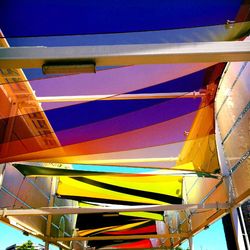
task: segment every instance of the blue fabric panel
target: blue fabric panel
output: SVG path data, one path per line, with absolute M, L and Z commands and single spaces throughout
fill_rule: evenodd
M 162 83 L 157 85 L 146 88 L 131 92 L 132 93 L 160 93 L 181 92 L 191 92 L 196 90 L 198 91 L 201 87 L 202 89 L 202 84 L 204 83 L 206 70 L 203 70 L 190 74 L 180 78 L 178 78 L 169 82 Z
M 131 112 L 158 104 L 166 100 L 125 100 L 123 101 L 94 101 L 86 103 L 78 104 L 57 109 L 49 110 L 45 112 L 54 130 L 57 131 L 76 127 L 88 124 L 106 119 Z
M 166 102 L 168 102 L 173 99 L 164 100 L 166 99 L 160 99 L 156 100 L 138 100 L 106 101 L 95 101 L 84 103 L 74 105 L 56 109 L 48 110 L 45 112 L 54 130 L 58 131 L 88 124 L 121 115 L 138 110 L 143 109 Z M 160 84 L 155 86 L 137 91 L 137 93 L 172 92 L 189 92 L 200 89 L 204 81 L 205 70 L 204 70 L 185 76 L 169 82 Z M 169 107 L 171 106 L 171 110 L 162 110 L 162 117 L 158 122 L 174 118 L 197 109 L 200 101 L 199 99 L 185 99 L 181 100 L 179 98 L 176 103 L 172 101 Z M 176 104 L 176 109 L 174 108 Z
M 0 5 L 1 12 L 0 19 L 0 27 L 6 36 L 28 36 L 51 35 L 80 34 L 114 33 L 119 32 L 130 32 L 169 29 L 173 29 L 222 24 L 226 23 L 227 20 L 234 20 L 242 1 L 238 0 L 219 0 L 215 1 L 207 0 L 188 0 L 171 1 L 161 0 L 91 0 L 86 1 L 78 0 L 36 0 L 1 0 Z

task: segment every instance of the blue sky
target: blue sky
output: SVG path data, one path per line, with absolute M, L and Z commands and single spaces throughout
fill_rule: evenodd
M 226 242 L 223 227 L 221 219 L 213 224 L 207 229 L 201 232 L 194 237 L 194 244 L 195 250 L 227 250 Z M 17 230 L 5 224 L 0 222 L 0 250 L 4 250 L 7 247 L 13 244 L 21 244 L 29 240 L 29 239 L 36 244 L 43 244 L 42 240 L 36 238 L 31 236 L 27 236 L 23 235 L 22 231 Z M 187 241 L 181 245 L 185 249 L 189 246 Z M 59 249 L 51 244 L 50 246 L 50 250 L 54 250 Z
M 5 250 L 6 248 L 7 247 L 14 244 L 20 245 L 30 240 L 35 244 L 44 244 L 43 241 L 35 237 L 23 235 L 22 231 L 15 229 L 11 227 L 4 223 L 0 222 L 0 250 Z M 58 250 L 59 248 L 55 246 L 51 245 L 50 246 L 50 250 Z
M 222 220 L 218 220 L 218 221 L 214 223 L 207 229 L 202 231 L 196 235 L 195 235 L 193 239 L 194 245 L 194 249 L 197 250 L 225 250 L 229 249 L 227 248 L 225 236 L 223 227 Z M 183 249 L 184 248 L 185 250 L 188 246 L 188 241 L 187 241 L 182 244 Z

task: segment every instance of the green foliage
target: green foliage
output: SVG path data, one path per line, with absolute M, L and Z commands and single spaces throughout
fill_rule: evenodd
M 35 250 L 34 245 L 33 247 L 33 242 L 29 240 L 27 242 L 22 244 L 22 245 L 17 247 L 16 249 L 19 250 Z

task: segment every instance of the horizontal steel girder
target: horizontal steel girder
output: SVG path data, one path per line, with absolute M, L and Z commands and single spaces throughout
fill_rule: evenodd
M 141 239 L 160 238 L 172 238 L 189 237 L 189 233 L 169 233 L 167 234 L 157 234 L 139 235 L 120 235 L 114 236 L 116 235 L 108 236 L 96 236 L 84 237 L 78 236 L 70 237 L 54 238 L 50 238 L 48 239 L 52 242 L 58 242 L 73 241 L 80 241 L 103 240 L 122 240 Z
M 98 66 L 115 66 L 128 65 L 151 64 L 183 63 L 202 62 L 218 62 L 241 61 L 250 61 L 250 41 L 234 41 L 232 42 L 205 42 L 156 44 L 128 45 L 86 46 L 50 47 L 22 47 L 0 48 L 0 68 L 40 68 L 45 64 L 53 64 L 92 63 Z
M 4 217 L 7 216 L 20 216 L 27 215 L 31 216 L 44 215 L 69 214 L 86 214 L 93 213 L 114 212 L 118 212 L 141 211 L 167 211 L 174 210 L 172 211 L 191 210 L 195 210 L 199 209 L 203 210 L 216 209 L 228 209 L 230 204 L 224 203 L 214 203 L 210 204 L 186 204 L 164 205 L 160 205 L 132 206 L 122 206 L 100 207 L 89 207 L 85 208 L 81 207 L 49 207 L 45 208 L 27 209 L 0 209 L 0 216 Z

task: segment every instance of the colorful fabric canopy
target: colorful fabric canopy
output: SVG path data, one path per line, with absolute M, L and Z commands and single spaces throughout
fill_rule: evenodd
M 101 34 L 89 35 L 85 35 L 69 36 L 71 35 L 60 36 L 60 40 L 58 36 L 34 37 L 22 37 L 8 38 L 10 45 L 21 46 L 45 46 L 49 47 L 54 46 L 74 46 L 76 43 L 78 46 L 93 45 L 117 45 L 140 44 L 154 44 L 171 43 L 194 42 L 202 42 L 235 40 L 242 36 L 243 33 L 247 34 L 249 27 L 249 22 L 244 22 L 234 23 L 233 25 L 222 23 L 219 25 L 205 26 L 193 27 L 181 29 L 171 29 L 148 31 L 144 31 L 128 33 Z M 44 77 L 38 70 L 32 69 L 25 72 L 28 72 L 29 80 L 39 79 Z M 110 69 L 114 66 L 104 67 L 97 67 L 97 71 L 105 69 Z
M 121 212 L 113 213 L 113 216 L 120 216 L 120 219 L 122 215 L 123 217 L 128 219 L 129 220 L 134 218 L 128 218 L 130 217 L 134 217 L 137 219 L 135 220 L 144 219 L 158 221 L 162 221 L 164 220 L 162 212 L 155 211 L 145 212 L 134 212 L 128 211 L 130 212 Z M 108 206 L 110 207 L 114 206 L 112 204 L 102 203 L 84 202 L 79 202 L 79 207 L 84 208 L 100 208 L 104 207 L 104 208 Z M 121 205 L 117 205 L 117 203 L 115 206 L 121 207 Z
M 14 166 L 26 176 L 60 176 L 57 192 L 59 196 L 85 202 L 82 206 L 111 204 L 120 205 L 182 203 L 182 176 L 148 173 L 132 173 L 131 167 L 179 170 L 185 170 L 207 176 L 219 170 L 215 141 L 214 110 L 214 97 L 225 63 L 203 63 L 147 65 L 123 65 L 119 67 L 97 67 L 96 74 L 81 74 L 44 77 L 41 70 L 31 69 L 23 71 L 19 69 L 0 69 L 0 101 L 2 106 L 0 112 L 0 163 L 24 161 L 78 164 L 79 169 L 59 169 L 20 165 Z M 139 1 L 127 0 L 115 1 L 107 0 L 75 1 L 57 0 L 53 1 L 9 0 L 8 3 L 0 2 L 0 27 L 11 46 L 63 46 L 136 45 L 155 44 L 231 41 L 243 39 L 250 29 L 250 21 L 245 22 L 241 0 L 196 1 L 169 1 L 153 0 Z M 80 236 L 107 235 L 112 236 L 151 233 L 156 233 L 155 220 L 163 220 L 162 214 L 141 211 L 136 213 L 96 214 L 78 216 L 77 226 Z M 152 248 L 151 240 L 131 241 L 116 241 L 89 241 L 90 246 L 117 248 Z M 93 170 L 95 165 L 123 167 L 129 169 L 128 173 L 100 172 Z M 118 97 L 127 94 L 132 95 L 150 94 L 151 98 L 139 99 L 113 100 Z M 91 101 L 85 99 L 71 102 L 64 99 L 76 96 L 91 97 Z M 0 37 L 0 46 L 8 47 L 6 40 Z M 155 98 L 158 95 L 171 94 L 172 98 Z M 81 164 L 88 165 L 89 169 L 82 172 Z M 54 102 L 43 102 L 41 98 L 54 99 Z
M 182 177 L 174 176 L 158 176 L 150 175 L 146 176 L 132 175 L 122 175 L 117 174 L 110 175 L 104 174 L 106 175 L 101 175 L 71 178 L 67 177 L 61 177 L 58 185 L 57 194 L 63 197 L 75 199 L 81 201 L 88 201 L 115 204 L 123 204 L 127 205 L 138 204 L 164 204 L 168 203 L 179 204 L 182 202 Z
M 83 74 L 55 77 L 30 81 L 30 84 L 39 96 L 78 95 L 106 95 L 105 100 L 96 97 L 95 101 L 73 102 L 74 103 L 64 102 L 42 103 L 43 110 L 38 111 L 23 108 L 17 115 L 7 112 L 2 115 L 1 124 L 4 133 L 6 124 L 13 123 L 13 134 L 2 141 L 2 147 L 8 149 L 1 152 L 1 162 L 18 161 L 36 161 L 104 165 L 167 168 L 176 166 L 176 161 L 167 159 L 176 158 L 177 162 L 176 170 L 185 163 L 193 163 L 184 169 L 212 173 L 218 170 L 215 149 L 210 153 L 208 145 L 214 143 L 213 118 L 212 120 L 213 104 L 199 98 L 185 98 L 185 95 L 202 90 L 209 100 L 209 91 L 205 90 L 209 83 L 216 82 L 222 71 L 216 73 L 217 77 L 211 78 L 211 72 L 216 71 L 217 66 L 210 63 L 191 64 L 163 65 L 138 65 L 101 70 L 94 74 Z M 250 22 L 242 22 L 229 27 L 224 25 L 211 27 L 199 27 L 206 35 L 205 41 L 228 40 L 237 39 L 245 35 L 249 30 Z M 15 70 L 2 71 L 2 82 L 4 87 L 7 83 L 14 88 L 24 89 L 30 87 L 25 77 Z M 177 97 L 168 99 L 122 100 L 112 100 L 112 97 L 127 94 L 181 93 Z M 200 157 L 200 161 L 190 156 L 185 156 L 190 150 L 179 157 L 179 153 L 188 137 L 188 144 L 198 145 L 202 144 L 203 149 L 195 149 L 191 152 Z M 208 114 L 211 119 L 210 130 L 202 130 L 197 133 L 190 133 L 195 116 L 198 124 L 194 130 L 199 131 L 207 121 L 201 119 Z M 197 34 L 204 34 L 193 29 L 193 41 L 202 40 Z M 41 117 L 47 117 L 49 125 L 45 130 Z M 35 122 L 36 128 L 30 132 L 26 125 Z M 56 143 L 51 143 L 46 137 L 56 138 Z M 213 35 L 209 38 L 210 31 L 214 29 L 217 35 Z M 134 40 L 127 37 L 126 41 L 131 44 Z M 183 30 L 176 30 L 176 34 L 182 34 Z M 13 45 L 18 44 L 16 40 L 12 38 Z M 110 39 L 110 43 L 115 42 L 115 38 Z M 89 40 L 88 36 L 80 40 Z M 35 42 L 44 42 L 44 38 Z M 213 158 L 213 162 L 209 163 L 211 158 Z M 33 73 L 27 72 L 32 77 Z M 202 154 L 197 154 L 198 150 Z M 37 129 L 40 125 L 41 129 Z
M 79 215 L 77 222 L 76 227 L 79 228 L 78 235 L 81 236 L 110 236 L 129 235 L 152 234 L 156 234 L 156 226 L 154 220 L 147 220 L 139 218 L 133 218 L 122 215 L 114 214 L 94 214 L 90 215 Z M 149 240 L 144 241 L 132 240 L 107 240 L 103 241 L 97 240 L 99 241 L 88 241 L 89 245 L 99 247 L 110 245 L 114 245 L 116 246 L 122 244 L 124 248 L 126 243 L 127 247 L 135 245 L 135 247 L 140 245 L 145 247 L 145 244 L 151 244 Z
M 79 215 L 77 222 L 77 228 L 79 228 L 78 234 L 81 236 L 88 236 L 101 235 L 118 235 L 124 234 L 129 235 L 138 234 L 155 233 L 156 229 L 154 220 L 148 220 L 137 218 L 131 218 L 126 216 L 122 216 L 117 214 L 92 214 L 88 215 Z
M 94 166 L 74 165 L 74 169 L 70 169 L 62 167 L 51 167 L 37 166 L 33 164 L 32 165 L 22 164 L 13 164 L 13 166 L 19 170 L 24 176 L 33 177 L 48 177 L 55 176 L 59 177 L 61 176 L 76 177 L 96 175 L 115 174 L 128 174 L 127 176 L 129 177 L 129 174 L 146 175 L 158 175 L 165 176 L 163 175 L 172 176 L 193 176 L 196 174 L 201 177 L 202 176 L 216 178 L 216 176 L 203 172 L 183 171 L 179 171 L 167 169 L 156 169 L 142 168 L 124 167 L 102 166 Z M 184 169 L 190 167 L 190 169 L 192 164 L 186 164 L 177 167 Z
M 181 148 L 186 138 L 185 131 L 190 131 L 197 110 L 204 110 L 208 109 L 205 103 L 201 104 L 201 98 L 183 98 L 178 98 L 172 99 L 146 100 L 108 101 L 96 101 L 72 105 L 49 110 L 45 112 L 55 132 L 48 129 L 43 131 L 43 135 L 40 135 L 41 131 L 37 130 L 36 134 L 28 135 L 25 131 L 26 124 L 22 125 L 22 121 L 32 118 L 38 120 L 41 115 L 40 113 L 24 114 L 20 116 L 2 119 L 5 124 L 15 120 L 14 130 L 16 132 L 2 145 L 8 147 L 8 151 L 4 151 L 6 155 L 2 157 L 2 161 L 33 160 L 39 161 L 112 165 L 135 166 L 168 167 L 174 166 L 174 162 L 171 163 L 164 159 L 175 156 Z M 167 92 L 204 88 L 204 83 L 200 80 L 205 77 L 213 68 L 208 68 L 206 71 L 202 70 L 184 77 L 152 87 L 143 90 L 144 93 L 151 92 Z M 42 147 L 36 144 L 45 138 L 44 136 L 54 134 L 61 144 L 56 147 L 49 144 Z M 206 166 L 198 166 L 196 169 L 191 166 L 186 169 L 213 172 L 217 166 L 213 164 L 213 170 Z M 189 136 L 189 140 L 195 140 L 210 135 L 211 131 L 206 130 L 193 137 Z M 114 69 L 111 71 L 116 71 L 120 69 Z M 192 82 L 192 85 L 187 83 Z
M 194 165 L 185 169 L 211 173 L 218 170 L 218 166 L 214 147 L 213 124 L 209 123 L 209 129 L 201 129 L 206 126 L 204 116 L 212 117 L 213 107 L 212 100 L 208 103 L 210 86 L 216 83 L 221 74 L 214 63 L 192 63 L 188 64 L 158 65 L 130 65 L 119 67 L 98 68 L 96 74 L 81 74 L 44 78 L 35 70 L 26 71 L 30 84 L 20 69 L 1 69 L 1 83 L 5 91 L 12 96 L 18 92 L 18 96 L 23 98 L 16 112 L 10 112 L 8 101 L 1 95 L 2 102 L 6 103 L 1 115 L 1 134 L 4 134 L 6 126 L 12 124 L 12 133 L 1 140 L 1 162 L 18 161 L 34 161 L 125 166 L 167 168 L 185 164 L 190 162 Z M 12 0 L 5 4 L 1 3 L 0 6 L 3 11 L 0 18 L 2 30 L 12 46 L 75 46 L 80 45 L 87 46 L 130 44 L 148 44 L 213 41 L 228 41 L 241 39 L 249 32 L 250 24 L 246 19 L 239 0 L 229 1 L 222 0 L 214 3 L 193 0 L 180 9 L 181 3 L 170 3 L 146 1 L 142 4 L 131 1 L 123 1 L 118 4 L 108 0 L 104 0 L 101 4 L 97 1 L 87 1 L 83 3 L 70 3 L 63 1 L 36 3 L 34 9 L 34 2 L 27 0 L 22 3 Z M 37 108 L 37 102 L 32 90 L 35 90 L 38 97 L 56 97 L 60 95 L 105 95 L 105 99 L 96 96 L 92 101 L 43 103 L 41 108 Z M 120 100 L 112 100 L 112 97 L 124 94 L 144 94 L 181 93 L 173 98 L 168 99 Z M 185 95 L 194 91 L 203 92 L 206 97 L 198 98 L 186 98 Z M 195 11 L 203 9 L 208 17 L 194 15 Z M 183 149 L 179 158 L 179 153 L 185 141 L 188 149 Z M 1 46 L 9 46 L 2 37 Z M 167 158 L 178 158 L 177 161 L 168 161 Z M 65 19 L 66 13 L 73 17 Z M 197 144 L 202 145 L 199 149 L 195 148 Z M 216 77 L 212 77 L 212 72 L 216 72 Z M 208 147 L 212 143 L 212 153 Z M 62 24 L 67 20 L 65 25 L 58 26 L 58 23 Z M 47 13 L 44 19 L 43 9 Z M 192 124 L 196 118 L 196 125 Z M 56 5 L 57 11 L 53 11 Z M 212 18 L 209 12 L 213 13 Z

